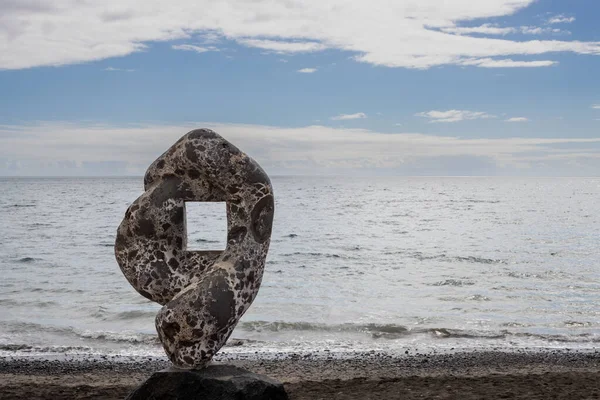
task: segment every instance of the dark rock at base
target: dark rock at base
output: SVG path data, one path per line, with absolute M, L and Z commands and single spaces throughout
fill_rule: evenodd
M 234 400 L 289 400 L 282 384 L 274 379 L 261 375 L 230 365 L 211 365 L 201 370 L 185 370 L 173 368 L 166 369 L 155 373 L 143 384 L 128 396 L 126 400 Z

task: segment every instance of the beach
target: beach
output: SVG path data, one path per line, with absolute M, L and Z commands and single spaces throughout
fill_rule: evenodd
M 421 354 L 413 351 L 401 356 L 375 352 L 338 355 L 325 352 L 298 354 L 280 354 L 265 356 L 259 354 L 221 357 L 218 362 L 231 364 L 278 379 L 283 383 L 291 399 L 539 399 L 600 399 L 600 354 L 594 351 L 544 350 L 535 349 L 512 351 L 477 351 L 442 354 Z M 0 360 L 0 399 L 123 399 L 154 372 L 168 367 L 168 362 L 163 358 L 104 356 L 65 356 L 58 359 L 44 359 L 40 357 L 5 357 Z

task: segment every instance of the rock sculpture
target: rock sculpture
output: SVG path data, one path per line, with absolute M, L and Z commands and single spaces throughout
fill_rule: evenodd
M 149 167 L 144 178 L 145 192 L 130 205 L 117 232 L 115 254 L 119 265 L 126 278 L 139 293 L 163 306 L 155 319 L 158 335 L 169 358 L 177 367 L 198 369 L 205 367 L 215 354 L 226 342 L 240 318 L 249 308 L 259 289 L 270 240 L 274 209 L 273 190 L 268 176 L 256 162 L 212 130 L 200 129 L 187 133 Z M 228 229 L 226 250 L 222 251 L 186 251 L 185 202 L 226 202 Z

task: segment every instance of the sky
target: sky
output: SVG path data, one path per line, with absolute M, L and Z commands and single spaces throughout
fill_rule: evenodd
M 566 176 L 600 176 L 600 0 L 180 0 L 173 3 L 159 0 L 0 0 L 0 176 L 142 175 L 149 164 L 188 130 L 204 127 L 215 130 L 258 161 L 269 174 L 333 175 Z

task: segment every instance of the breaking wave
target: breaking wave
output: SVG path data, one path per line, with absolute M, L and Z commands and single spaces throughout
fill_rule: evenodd
M 452 338 L 471 339 L 508 339 L 517 337 L 539 339 L 547 342 L 600 343 L 600 336 L 589 333 L 574 334 L 570 335 L 564 334 L 547 334 L 513 331 L 506 329 L 496 331 L 455 329 L 447 328 L 410 328 L 405 326 L 393 324 L 356 324 L 352 323 L 333 325 L 303 322 L 287 322 L 277 321 L 273 322 L 263 321 L 240 322 L 240 328 L 249 332 L 268 332 L 303 331 L 337 333 L 361 333 L 370 336 L 374 339 L 398 339 L 412 336 L 425 335 L 438 339 Z M 568 321 L 568 325 L 577 326 L 573 321 Z M 521 326 L 515 322 L 514 327 Z

